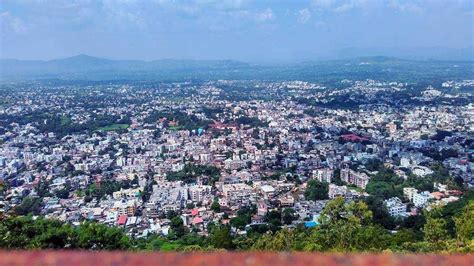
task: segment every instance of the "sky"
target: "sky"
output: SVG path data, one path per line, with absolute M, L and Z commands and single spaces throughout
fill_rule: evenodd
M 182 0 L 0 0 L 0 58 L 33 59 L 47 60 L 84 54 L 114 59 L 133 59 L 150 60 L 170 58 L 177 59 L 231 59 L 247 61 L 319 59 L 330 57 L 339 50 L 352 47 L 363 48 L 385 47 L 391 49 L 422 47 L 440 47 L 461 48 L 472 47 L 474 42 L 474 0 L 272 0 Z

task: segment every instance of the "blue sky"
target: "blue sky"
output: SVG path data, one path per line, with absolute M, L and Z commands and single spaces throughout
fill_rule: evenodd
M 272 1 L 230 0 L 145 0 L 0 0 L 0 58 L 37 59 L 49 59 L 66 57 L 78 54 L 85 54 L 116 59 L 140 59 L 149 60 L 166 58 L 187 59 L 233 59 L 249 61 L 318 59 L 328 57 L 340 49 L 351 47 L 365 48 L 380 47 L 390 48 L 437 47 L 463 48 L 473 46 L 474 40 L 474 0 L 346 0 L 276 0 Z

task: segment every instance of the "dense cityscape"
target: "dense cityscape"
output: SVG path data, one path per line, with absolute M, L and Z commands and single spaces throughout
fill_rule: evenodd
M 0 266 L 166 265 L 179 266 L 297 266 L 301 265 L 474 266 L 474 0 L 55 0 L 0 0 Z
M 5 248 L 61 248 L 157 250 L 215 250 L 381 251 L 385 250 L 429 252 L 439 251 L 470 252 L 474 251 L 473 204 L 474 168 L 474 109 L 473 80 L 443 80 L 437 84 L 341 79 L 329 84 L 298 81 L 224 80 L 172 82 L 133 81 L 91 82 L 44 81 L 40 82 L 4 83 L 0 88 L 0 215 L 0 247 Z

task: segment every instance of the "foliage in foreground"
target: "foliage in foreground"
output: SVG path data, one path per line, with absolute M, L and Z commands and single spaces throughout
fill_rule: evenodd
M 134 239 L 126 235 L 122 229 L 86 221 L 77 227 L 55 220 L 40 218 L 34 219 L 30 216 L 8 217 L 0 217 L 0 248 L 7 249 L 75 249 L 98 250 L 149 250 L 172 251 L 227 250 L 309 251 L 352 252 L 379 252 L 389 250 L 397 252 L 474 252 L 474 202 L 471 197 L 443 208 L 436 208 L 423 214 L 424 218 L 422 225 L 408 221 L 401 225 L 396 233 L 392 233 L 378 224 L 374 223 L 372 212 L 364 202 L 352 202 L 347 205 L 341 197 L 329 202 L 321 214 L 320 225 L 313 229 L 306 229 L 302 226 L 265 232 L 251 231 L 245 236 L 234 236 L 230 226 L 209 225 L 210 235 L 205 237 L 192 232 L 187 232 L 178 216 L 172 217 L 172 230 L 168 236 L 151 235 L 146 238 Z

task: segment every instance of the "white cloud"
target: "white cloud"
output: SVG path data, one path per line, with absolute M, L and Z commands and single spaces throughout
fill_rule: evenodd
M 274 19 L 275 17 L 274 13 L 273 13 L 272 9 L 268 8 L 263 11 L 255 14 L 255 18 L 256 20 L 261 22 L 270 21 Z
M 311 17 L 311 11 L 310 13 L 309 9 L 305 8 L 298 11 L 298 22 L 303 24 L 307 22 Z
M 13 16 L 8 12 L 2 12 L 4 13 L 0 13 L 0 27 L 2 35 L 4 34 L 13 33 L 18 34 L 23 33 L 27 31 L 27 27 L 24 21 L 19 18 Z
M 403 3 L 397 0 L 391 0 L 389 3 L 389 7 L 390 7 L 401 12 L 407 12 L 418 13 L 422 13 L 423 11 L 423 9 L 418 5 L 412 2 L 403 2 Z
M 364 8 L 371 4 L 376 4 L 377 2 L 378 1 L 370 0 L 313 0 L 312 2 L 312 6 L 320 10 L 324 10 L 336 12 L 345 12 L 358 8 Z
M 103 10 L 104 16 L 103 20 L 106 24 L 105 23 L 106 27 L 115 27 L 122 30 L 146 30 L 150 26 L 146 14 L 143 12 L 147 11 L 137 2 L 133 0 L 123 0 L 119 1 L 107 0 L 103 0 Z
M 224 10 L 239 9 L 243 7 L 249 1 L 245 0 L 194 0 L 195 4 L 206 7 L 210 7 L 212 8 Z
M 338 6 L 333 10 L 336 12 L 345 12 L 349 11 L 353 9 L 359 8 L 363 8 L 367 7 L 370 3 L 370 1 L 368 0 L 352 0 L 350 1 L 345 3 Z
M 367 9 L 371 7 L 382 8 L 384 7 L 393 9 L 402 12 L 406 12 L 419 13 L 423 12 L 422 5 L 423 1 L 407 0 L 342 0 L 313 0 L 311 6 L 313 8 L 317 10 L 328 11 L 339 13 L 344 13 L 356 9 Z M 450 2 L 455 3 L 455 0 L 447 1 L 446 3 Z M 438 1 L 434 0 L 433 3 L 438 3 Z M 440 3 L 444 1 L 439 1 Z
M 329 26 L 327 22 L 325 21 L 317 21 L 313 23 L 314 27 L 318 29 L 323 31 L 327 31 L 329 30 Z
M 313 0 L 312 3 L 312 5 L 318 8 L 329 8 L 331 7 L 335 4 L 335 0 Z

